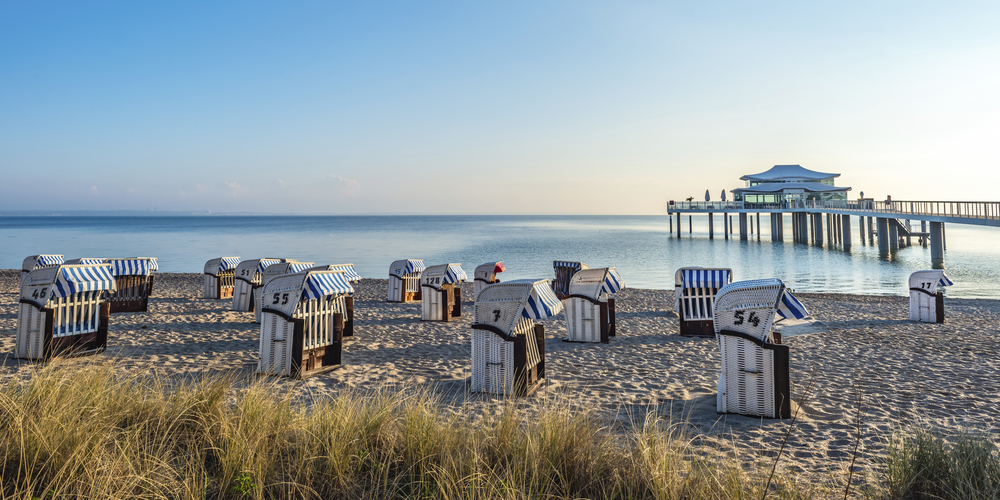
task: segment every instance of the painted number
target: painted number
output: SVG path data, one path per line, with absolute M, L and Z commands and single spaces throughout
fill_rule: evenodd
M 39 298 L 44 298 L 47 290 L 47 288 L 42 288 L 40 289 L 35 289 L 32 294 L 32 298 L 38 299 Z
M 276 305 L 279 304 L 284 305 L 288 303 L 289 293 L 285 292 L 286 293 L 274 293 L 273 296 L 272 305 Z
M 441 282 L 441 278 L 439 277 L 429 277 L 425 280 L 426 284 L 440 284 Z
M 250 270 L 248 269 L 243 269 L 241 272 L 241 276 L 245 276 L 249 274 Z
M 931 289 L 933 282 L 922 282 L 921 284 L 921 288 L 924 289 Z
M 739 310 L 734 313 L 735 322 L 734 320 L 734 325 L 741 325 L 745 321 L 751 324 L 755 327 L 759 325 L 760 319 L 755 312 L 751 312 L 748 317 L 744 318 L 745 311 Z
M 494 322 L 499 321 L 500 315 L 501 315 L 501 311 L 499 310 L 493 310 L 494 318 Z

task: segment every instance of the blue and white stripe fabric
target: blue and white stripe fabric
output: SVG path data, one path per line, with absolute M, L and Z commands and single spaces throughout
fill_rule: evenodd
M 60 265 L 64 263 L 64 255 L 39 255 L 37 260 L 35 264 L 35 269 L 56 265 Z
M 786 289 L 785 289 L 782 294 L 777 306 L 776 313 L 786 319 L 802 319 L 808 316 L 808 312 L 803 304 Z
M 116 282 L 112 273 L 111 266 L 106 264 L 99 265 L 81 265 L 65 266 L 60 268 L 53 288 L 53 297 L 64 298 L 82 292 L 110 290 L 116 290 Z
M 152 259 L 144 258 L 126 258 L 122 259 L 107 259 L 104 261 L 112 266 L 112 271 L 114 276 L 148 276 L 152 270 Z
M 303 291 L 302 300 L 314 299 L 332 295 L 346 294 L 353 295 L 354 291 L 345 274 L 340 272 L 309 272 L 306 277 L 303 284 Z
M 158 262 L 157 258 L 148 258 L 148 259 L 150 263 L 150 271 L 158 271 Z
M 626 287 L 619 273 L 614 269 L 609 269 L 602 286 L 602 292 L 610 294 L 615 294 Z
M 280 259 L 260 259 L 257 266 L 256 273 L 263 273 L 266 268 L 271 265 L 280 263 L 283 261 Z
M 938 284 L 940 286 L 949 286 L 954 285 L 954 282 L 949 278 L 942 272 L 941 277 Z
M 289 263 L 286 274 L 292 274 L 301 272 L 316 266 L 314 263 L 297 263 Z
M 356 271 L 353 264 L 343 264 L 341 265 L 331 265 L 329 269 L 334 270 L 343 271 L 349 282 L 353 282 L 360 281 L 362 278 Z
M 237 267 L 240 262 L 240 257 L 223 257 L 220 261 L 218 272 L 223 272 L 233 270 Z
M 522 316 L 529 319 L 540 320 L 559 314 L 563 309 L 563 305 L 547 282 L 534 285 L 522 311 Z
M 696 269 L 684 269 L 682 272 L 682 288 L 721 288 L 730 283 L 730 270 Z
M 444 277 L 443 284 L 449 284 L 468 280 L 466 272 L 462 268 L 460 264 L 450 264 L 447 269 Z
M 419 272 L 423 272 L 426 268 L 423 260 L 408 259 L 405 270 L 405 274 L 415 273 Z
M 582 267 L 582 262 L 558 261 L 554 261 L 553 264 L 554 268 L 564 267 L 573 268 L 579 271 Z
M 99 258 L 80 258 L 78 259 L 73 259 L 76 261 L 75 264 L 80 265 L 89 265 L 87 266 L 99 265 L 107 263 L 107 259 Z

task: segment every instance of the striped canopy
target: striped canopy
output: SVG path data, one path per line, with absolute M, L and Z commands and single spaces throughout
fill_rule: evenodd
M 74 265 L 64 266 L 59 269 L 53 288 L 53 297 L 64 298 L 81 292 L 111 290 L 116 290 L 116 285 L 111 266 L 106 264 L 98 265 Z
M 712 269 L 684 269 L 682 272 L 682 288 L 721 288 L 730 283 L 731 278 L 729 270 Z
M 153 271 L 154 259 L 148 258 L 111 258 L 104 261 L 111 265 L 113 276 L 147 276 Z
M 423 260 L 415 259 L 407 259 L 405 260 L 395 261 L 390 267 L 390 274 L 402 278 L 405 274 L 419 273 L 423 272 L 426 268 Z
M 405 270 L 406 274 L 417 272 L 421 272 L 426 269 L 426 265 L 425 265 L 423 260 L 418 260 L 408 259 Z
M 553 268 L 565 267 L 572 268 L 579 270 L 582 268 L 582 262 L 558 261 L 553 261 Z
M 262 273 L 269 266 L 273 264 L 281 263 L 283 259 L 259 259 L 258 264 L 256 269 L 256 273 Z
M 332 270 L 336 270 L 343 271 L 347 278 L 348 282 L 355 282 L 361 280 L 362 278 L 356 271 L 353 264 L 341 264 L 339 265 L 331 265 L 330 268 Z
M 801 319 L 808 316 L 808 312 L 803 304 L 786 289 L 783 292 L 778 304 L 776 311 L 777 314 L 786 319 Z
M 103 264 L 107 262 L 107 259 L 101 258 L 80 258 L 76 259 L 72 259 L 66 263 L 71 263 L 77 265 L 86 265 L 90 266 Z
M 218 272 L 223 272 L 233 270 L 237 267 L 240 262 L 240 257 L 222 257 L 220 261 Z
M 466 272 L 463 269 L 460 264 L 450 264 L 447 269 L 445 275 L 444 284 L 449 284 L 464 281 L 468 279 Z
M 625 288 L 624 282 L 619 273 L 614 268 L 609 268 L 605 279 L 602 285 L 602 291 L 610 294 L 614 294 Z
M 158 271 L 158 259 L 156 258 L 147 258 L 150 262 L 150 271 Z M 143 257 L 138 257 L 141 258 L 145 258 Z
M 941 277 L 939 281 L 939 286 L 949 286 L 954 285 L 954 282 L 942 272 Z
M 562 303 L 548 284 L 547 280 L 534 285 L 524 306 L 521 313 L 523 317 L 530 319 L 541 320 L 559 314 L 563 309 Z M 512 282 L 517 282 L 521 281 L 531 283 L 535 280 L 515 280 Z
M 341 272 L 309 272 L 303 283 L 303 290 L 302 299 L 306 300 L 319 298 L 331 295 L 335 295 L 346 294 L 353 295 L 354 291 L 345 273 Z
M 290 263 L 286 271 L 286 274 L 292 274 L 304 271 L 311 268 L 316 265 L 313 263 L 302 263 L 297 262 L 293 263 Z
M 35 265 L 35 268 L 39 268 L 44 267 L 55 265 L 59 265 L 63 264 L 64 260 L 63 255 L 38 255 Z

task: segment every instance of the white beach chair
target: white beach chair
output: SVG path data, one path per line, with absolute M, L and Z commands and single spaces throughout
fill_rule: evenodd
M 714 322 L 721 353 L 721 368 L 717 397 L 717 412 L 769 418 L 791 418 L 791 409 L 788 347 L 777 343 L 772 333 L 775 314 L 788 318 L 792 317 L 800 319 L 808 314 L 803 305 L 788 292 L 781 280 L 775 279 L 741 281 L 724 285 L 715 298 Z
M 455 285 L 468 279 L 466 272 L 462 269 L 461 264 L 452 263 L 428 267 L 422 274 L 421 281 L 421 299 L 422 309 L 421 320 L 426 321 L 448 321 L 461 316 L 461 288 Z
M 388 301 L 393 302 L 405 302 L 421 300 L 421 291 L 420 280 L 421 274 L 426 268 L 423 260 L 415 259 L 405 259 L 396 261 L 392 263 L 389 269 L 388 296 Z
M 208 260 L 204 267 L 204 298 L 221 300 L 231 298 L 234 291 L 234 284 L 235 270 L 240 262 L 240 257 L 222 257 Z
M 343 326 L 345 313 L 345 299 L 354 290 L 341 271 L 307 271 L 298 273 L 282 275 L 271 279 L 264 285 L 261 295 L 267 299 L 263 301 L 260 336 L 258 373 L 286 376 L 301 379 L 339 368 L 342 363 Z
M 945 274 L 943 270 L 925 270 L 912 273 L 909 278 L 910 303 L 910 321 L 943 323 L 945 319 L 943 293 L 936 289 L 940 286 L 950 286 L 954 284 Z
M 299 273 L 316 266 L 314 262 L 302 262 L 292 259 L 287 259 L 282 262 L 274 263 L 269 265 L 263 270 L 261 280 L 262 286 L 266 286 L 269 281 L 277 277 L 287 274 Z M 260 323 L 262 317 L 261 310 L 264 303 L 262 294 L 255 294 L 254 323 Z
M 320 266 L 315 266 L 309 270 L 325 270 L 340 271 L 344 273 L 347 281 L 353 284 L 360 281 L 362 278 L 355 269 L 353 264 L 339 264 Z M 343 337 L 352 337 L 354 332 L 354 298 L 352 294 L 345 298 L 346 312 L 346 318 L 343 331 Z
M 22 263 L 21 280 L 22 284 L 30 272 L 37 269 L 64 264 L 64 259 L 63 255 L 35 255 L 25 258 Z
M 234 286 L 232 310 L 240 312 L 252 312 L 256 304 L 254 297 L 256 291 L 262 286 L 263 271 L 270 265 L 288 261 L 291 259 L 273 258 L 255 259 L 242 260 L 234 270 Z
M 109 264 L 95 265 L 72 265 L 50 266 L 31 271 L 21 286 L 15 347 L 17 357 L 28 359 L 47 359 L 53 356 L 95 354 L 105 350 L 107 343 L 109 304 L 101 299 L 105 291 L 115 291 L 116 284 Z
M 107 298 L 111 314 L 123 312 L 147 312 L 149 299 L 152 293 L 154 282 L 154 271 L 159 267 L 155 258 L 137 257 L 135 258 L 117 258 L 105 259 L 106 263 L 110 265 L 116 282 L 116 291 L 109 294 Z
M 555 278 L 552 282 L 552 287 L 558 297 L 561 299 L 569 293 L 569 285 L 570 281 L 575 274 L 581 270 L 589 269 L 588 265 L 581 262 L 567 261 L 553 261 L 553 266 L 555 273 Z
M 675 310 L 679 317 L 680 329 L 680 335 L 686 336 L 709 337 L 714 337 L 715 331 L 713 323 L 714 313 L 714 302 L 719 289 L 732 282 L 733 278 L 732 270 L 728 268 L 714 268 L 684 267 L 677 270 L 675 274 Z
M 474 322 L 471 326 L 471 357 L 472 361 L 470 391 L 495 394 L 525 396 L 537 391 L 545 377 L 545 343 L 544 326 L 533 321 L 553 316 L 562 311 L 562 305 L 552 290 L 547 280 L 514 280 L 506 282 L 487 285 L 480 293 L 474 305 Z
M 496 275 L 506 270 L 502 263 L 498 261 L 483 264 L 477 267 L 474 272 L 474 300 L 482 289 L 487 285 L 500 282 Z
M 609 343 L 611 337 L 616 336 L 615 301 L 611 296 L 624 288 L 624 282 L 615 268 L 604 268 L 586 269 L 575 273 L 571 279 L 567 295 L 563 300 L 567 325 L 567 336 L 563 341 L 574 342 L 596 342 Z

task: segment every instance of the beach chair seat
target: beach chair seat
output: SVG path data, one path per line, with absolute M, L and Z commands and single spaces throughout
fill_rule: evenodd
M 283 275 L 303 272 L 315 266 L 314 262 L 302 262 L 292 259 L 284 259 L 282 262 L 272 263 L 266 266 L 262 272 L 261 282 L 264 287 L 270 280 Z M 253 310 L 254 314 L 254 323 L 260 323 L 262 318 L 261 309 L 263 305 L 263 296 L 258 293 L 254 295 L 255 305 Z
M 272 264 L 290 261 L 292 259 L 272 258 L 241 260 L 234 272 L 234 286 L 232 310 L 239 312 L 252 312 L 256 306 L 255 293 L 262 285 L 263 271 Z
M 354 265 L 350 264 L 339 264 L 320 266 L 315 266 L 309 270 L 330 270 L 344 272 L 346 280 L 352 284 L 359 282 L 362 278 L 359 273 L 355 270 Z M 352 293 L 345 298 L 346 314 L 343 337 L 352 337 L 354 333 L 354 298 Z
M 569 261 L 562 261 L 558 260 L 553 262 L 553 266 L 555 273 L 555 278 L 552 282 L 552 287 L 558 297 L 562 299 L 565 295 L 569 294 L 569 285 L 572 278 L 575 274 L 581 270 L 589 269 L 588 265 L 581 262 Z
M 21 282 L 23 283 L 30 272 L 36 269 L 60 265 L 64 263 L 64 259 L 63 255 L 58 255 L 53 254 L 49 255 L 36 255 L 25 258 L 22 263 L 21 278 Z
M 208 260 L 204 267 L 204 298 L 217 300 L 230 299 L 234 292 L 234 286 L 235 270 L 240 262 L 240 257 L 222 257 Z
M 535 322 L 555 315 L 562 311 L 562 305 L 552 290 L 547 280 L 514 280 L 488 285 L 481 290 L 474 306 L 474 322 L 471 326 L 471 357 L 472 361 L 470 391 L 504 395 L 526 396 L 532 394 L 541 386 L 545 376 L 545 343 L 544 326 Z
M 944 296 L 942 292 L 937 290 L 939 286 L 950 286 L 954 284 L 945 274 L 943 270 L 922 270 L 911 274 L 908 281 L 909 287 L 909 312 L 910 320 L 924 322 L 943 323 L 945 319 L 944 306 Z
M 567 336 L 563 341 L 572 342 L 599 342 L 607 344 L 616 335 L 615 300 L 612 296 L 624 287 L 624 282 L 614 267 L 579 270 L 571 279 L 567 295 L 562 299 L 567 325 Z
M 389 270 L 388 293 L 388 302 L 407 302 L 421 300 L 421 287 L 420 282 L 421 274 L 426 268 L 423 260 L 413 259 L 395 260 L 390 266 Z
M 109 304 L 101 298 L 108 291 L 114 291 L 116 286 L 110 264 L 94 265 L 62 265 L 39 268 L 30 272 L 21 286 L 15 347 L 17 357 L 25 359 L 47 359 L 56 356 L 95 354 L 104 351 L 107 345 Z
M 302 379 L 339 368 L 342 363 L 343 329 L 346 311 L 344 298 L 354 291 L 342 271 L 306 271 L 274 277 L 266 282 L 260 295 L 265 299 L 261 308 L 262 316 L 260 335 L 258 373 L 284 376 Z
M 774 418 L 791 418 L 791 409 L 788 346 L 777 343 L 772 332 L 775 316 L 802 318 L 808 314 L 805 308 L 785 287 L 779 279 L 764 279 L 743 281 L 727 284 L 720 289 L 715 299 L 714 322 L 721 353 L 721 367 L 717 397 L 717 411 L 757 417 Z
M 499 279 L 495 276 L 499 273 L 507 271 L 501 261 L 486 263 L 476 267 L 474 274 L 474 300 L 478 295 L 482 288 L 489 284 L 498 283 Z
M 110 258 L 103 261 L 111 266 L 116 283 L 116 290 L 107 294 L 106 298 L 109 303 L 109 310 L 111 314 L 126 312 L 147 312 L 149 299 L 152 293 L 155 279 L 154 272 L 158 269 L 157 258 L 137 257 L 135 258 Z
M 451 263 L 428 267 L 423 272 L 421 278 L 421 303 L 422 307 L 421 320 L 426 321 L 448 321 L 461 316 L 461 289 L 455 284 L 468 280 L 467 275 L 460 264 Z
M 679 318 L 680 330 L 680 335 L 698 337 L 715 337 L 715 330 L 713 322 L 715 297 L 722 287 L 732 282 L 733 276 L 732 270 L 727 268 L 682 267 L 675 272 L 675 310 Z

